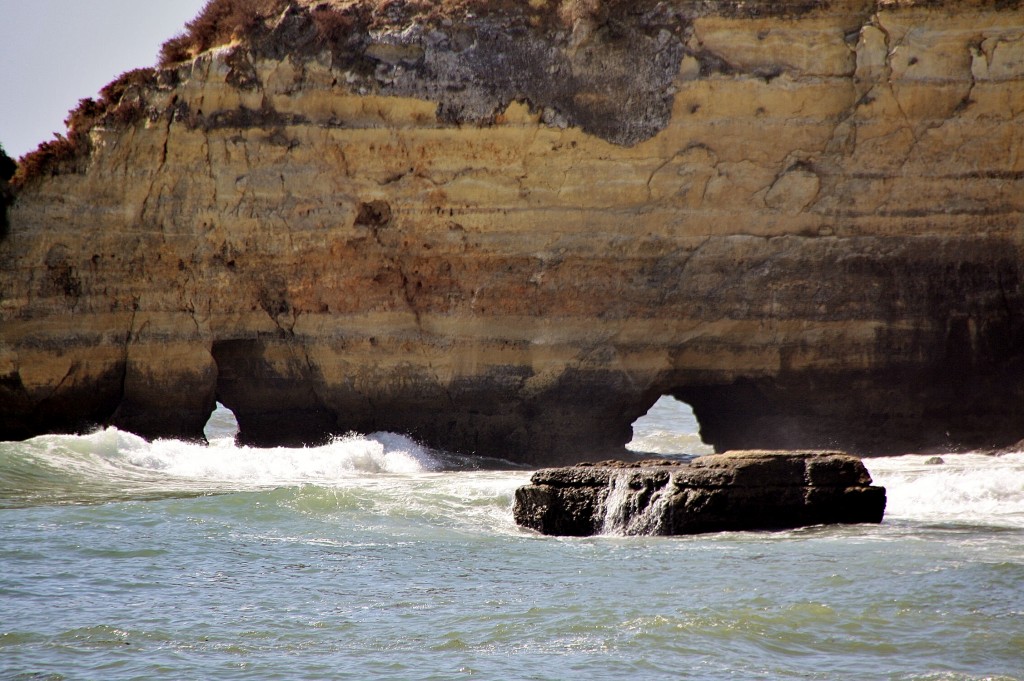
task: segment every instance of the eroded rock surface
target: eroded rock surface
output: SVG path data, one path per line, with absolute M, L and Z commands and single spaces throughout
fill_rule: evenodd
M 292 2 L 240 39 L 108 89 L 110 114 L 70 134 L 81 151 L 20 183 L 0 246 L 0 438 L 112 424 L 148 436 L 200 437 L 216 398 L 235 411 L 242 441 L 263 445 L 317 442 L 346 431 L 396 430 L 447 449 L 549 464 L 619 454 L 634 421 L 663 393 L 691 403 L 706 441 L 719 448 L 840 446 L 859 453 L 1010 444 L 1024 438 L 1024 16 L 1017 2 L 956 1 L 708 2 L 488 2 L 432 3 Z
M 882 522 L 886 500 L 884 488 L 871 485 L 871 477 L 859 459 L 839 452 L 790 452 L 742 451 L 696 458 L 688 463 L 655 460 L 629 464 L 611 462 L 537 471 L 531 478 L 531 485 L 517 489 L 513 514 L 518 525 L 551 535 L 588 536 L 596 534 L 677 535 L 722 531 L 787 529 L 821 524 Z

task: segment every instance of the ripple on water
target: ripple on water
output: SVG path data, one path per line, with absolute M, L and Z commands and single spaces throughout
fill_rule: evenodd
M 39 484 L 34 501 L 0 510 L 0 624 L 0 679 L 20 674 L 112 679 L 153 678 L 283 679 L 337 677 L 387 679 L 445 679 L 472 672 L 482 678 L 695 679 L 922 679 L 968 681 L 1019 678 L 1024 640 L 1024 530 L 1006 512 L 1021 481 L 1012 459 L 953 459 L 946 472 L 906 459 L 868 461 L 875 478 L 889 486 L 894 512 L 882 525 L 808 528 L 776 533 L 723 533 L 685 538 L 549 538 L 518 530 L 511 519 L 512 496 L 530 472 L 475 469 L 435 470 L 430 460 L 452 467 L 440 454 L 418 459 L 403 440 L 366 439 L 313 451 L 291 450 L 268 456 L 223 442 L 208 448 L 184 443 L 145 444 L 123 434 L 106 432 L 90 440 L 31 442 L 27 479 Z M 395 462 L 415 463 L 414 469 L 388 468 Z M 964 505 L 950 514 L 942 499 Z M 1009 495 L 990 505 L 989 492 Z

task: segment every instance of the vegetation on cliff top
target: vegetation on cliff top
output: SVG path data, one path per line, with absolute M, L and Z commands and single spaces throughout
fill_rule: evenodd
M 140 68 L 124 73 L 101 90 L 98 99 L 83 98 L 65 120 L 66 134 L 56 133 L 54 139 L 44 142 L 20 159 L 10 183 L 12 190 L 16 191 L 36 178 L 78 171 L 91 150 L 90 131 L 99 124 L 108 127 L 124 127 L 141 118 L 146 111 L 140 90 L 157 85 L 158 75 L 168 73 L 167 67 L 179 62 L 188 60 L 205 51 L 233 40 L 249 38 L 264 26 L 266 20 L 278 15 L 294 3 L 290 0 L 209 0 L 197 17 L 187 24 L 184 32 L 166 42 L 160 50 L 158 68 Z M 322 2 L 311 10 L 321 40 L 338 40 L 341 33 L 349 30 L 352 24 Z
M 321 45 L 338 45 L 357 23 L 374 28 L 415 22 L 428 23 L 458 16 L 495 14 L 516 15 L 526 11 L 539 23 L 570 27 L 581 18 L 601 18 L 617 5 L 635 5 L 638 0 L 544 0 L 527 3 L 520 0 L 322 0 L 209 0 L 199 15 L 187 24 L 184 31 L 165 43 L 160 50 L 159 64 L 162 68 L 186 61 L 214 47 L 252 38 L 269 20 L 279 16 L 289 8 L 308 11 L 315 24 L 316 34 L 315 43 Z
M 528 23 L 535 30 L 570 28 L 581 20 L 602 23 L 618 12 L 636 12 L 638 5 L 654 4 L 655 0 L 521 0 L 208 0 L 196 18 L 187 23 L 183 32 L 167 41 L 160 49 L 157 69 L 143 68 L 124 73 L 101 91 L 99 99 L 83 98 L 65 121 L 67 134 L 58 134 L 21 158 L 9 187 L 16 191 L 35 178 L 78 171 L 90 152 L 90 132 L 95 126 L 123 127 L 140 119 L 146 112 L 140 90 L 157 85 L 157 78 L 173 72 L 174 65 L 191 60 L 207 50 L 236 41 L 256 41 L 271 30 L 271 22 L 289 11 L 306 20 L 312 20 L 312 30 L 304 31 L 298 45 L 289 46 L 301 50 L 330 48 L 338 52 L 350 51 L 368 30 L 414 23 L 438 24 L 443 20 L 500 15 Z M 770 0 L 754 0 L 754 12 L 773 6 Z M 748 3 L 727 0 L 724 4 L 735 9 Z M 818 6 L 822 0 L 805 0 L 797 5 Z
M 98 99 L 84 98 L 65 120 L 66 134 L 58 134 L 21 158 L 9 186 L 15 191 L 37 178 L 79 171 L 91 148 L 89 132 L 96 126 L 123 127 L 139 119 L 146 112 L 141 96 L 129 96 L 134 88 L 138 90 L 156 85 L 159 71 L 194 58 L 207 50 L 236 41 L 251 40 L 267 28 L 267 22 L 289 9 L 307 12 L 314 25 L 313 46 L 341 46 L 356 27 L 369 28 L 413 22 L 437 22 L 443 18 L 461 14 L 519 13 L 524 5 L 518 0 L 358 0 L 352 2 L 297 0 L 209 0 L 196 18 L 187 23 L 183 32 L 164 43 L 159 52 L 158 69 L 142 68 L 126 72 L 102 89 Z M 551 0 L 547 2 L 530 4 L 530 14 L 544 15 L 544 22 L 570 26 L 578 19 L 607 13 L 609 7 L 633 0 Z
M 185 31 L 164 43 L 159 52 L 159 66 L 167 66 L 191 59 L 210 48 L 249 36 L 267 19 L 281 13 L 290 3 L 286 0 L 209 0 L 198 16 L 186 24 Z
M 44 142 L 21 158 L 10 184 L 17 190 L 35 178 L 56 175 L 76 170 L 90 150 L 89 130 L 98 125 L 123 127 L 138 119 L 144 112 L 141 97 L 137 95 L 138 90 L 156 85 L 156 71 L 150 67 L 126 72 L 100 90 L 99 99 L 87 98 L 81 99 L 77 107 L 71 111 L 64 122 L 67 127 L 67 135 L 55 134 L 55 139 Z M 130 96 L 134 89 L 136 96 Z

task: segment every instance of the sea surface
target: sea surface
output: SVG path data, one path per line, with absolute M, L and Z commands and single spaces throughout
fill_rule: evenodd
M 876 483 L 887 486 L 889 505 L 882 525 L 815 527 L 795 531 L 723 533 L 679 538 L 604 536 L 582 539 L 549 538 L 518 529 L 511 516 L 513 493 L 531 473 L 506 463 L 443 455 L 395 434 L 352 435 L 318 448 L 261 450 L 235 446 L 232 414 L 219 408 L 208 426 L 209 446 L 173 441 L 152 442 L 110 428 L 84 436 L 48 436 L 0 445 L 0 680 L 12 679 L 553 679 L 886 679 L 942 681 L 1024 679 L 1024 453 L 943 455 L 943 465 L 915 455 L 866 461 Z M 664 454 L 705 453 L 687 408 L 664 398 L 637 425 L 633 449 Z

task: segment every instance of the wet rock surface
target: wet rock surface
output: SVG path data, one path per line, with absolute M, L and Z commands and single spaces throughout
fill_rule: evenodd
M 610 462 L 540 470 L 531 477 L 531 485 L 516 490 L 514 516 L 519 525 L 548 535 L 583 536 L 598 534 L 649 535 L 679 535 L 722 531 L 787 529 L 821 524 L 881 522 L 885 506 L 885 489 L 871 484 L 871 476 L 858 458 L 838 452 L 797 452 L 741 451 L 695 458 L 686 464 L 672 461 L 646 461 L 630 464 Z

